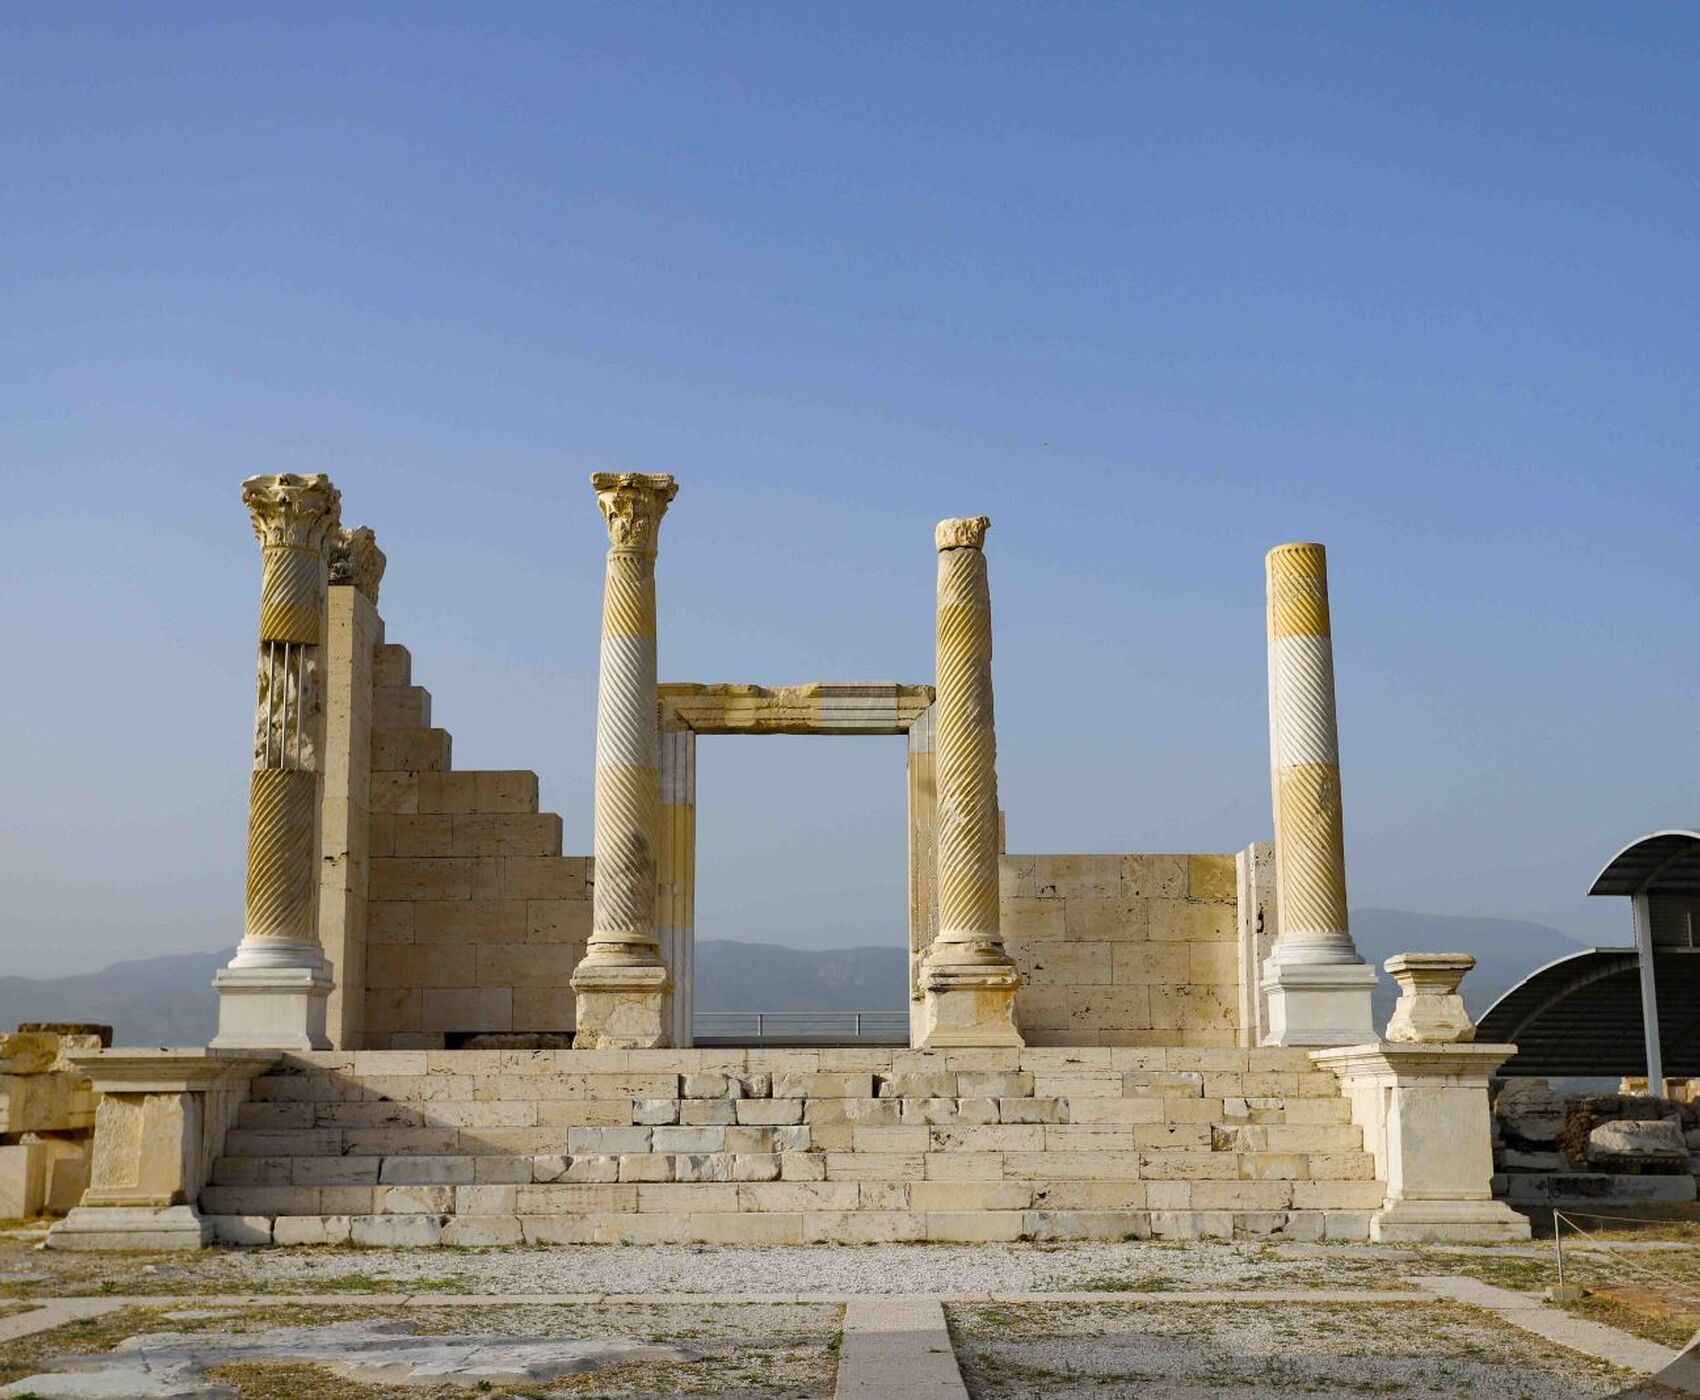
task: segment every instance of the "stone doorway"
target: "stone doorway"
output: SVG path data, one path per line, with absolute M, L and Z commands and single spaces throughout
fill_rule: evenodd
M 669 683 L 658 686 L 660 745 L 658 783 L 657 930 L 673 986 L 669 1032 L 675 1047 L 693 1044 L 696 838 L 696 740 L 699 735 L 899 735 L 907 737 L 908 910 L 911 1007 L 916 994 L 918 965 L 937 927 L 937 897 L 934 858 L 933 687 L 892 683 L 816 683 L 784 687 L 726 684 Z

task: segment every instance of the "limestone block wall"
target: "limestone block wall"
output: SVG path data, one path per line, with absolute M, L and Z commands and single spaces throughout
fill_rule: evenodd
M 1016 1011 L 1025 1040 L 1031 1046 L 1234 1046 L 1241 1024 L 1236 867 L 1234 855 L 1034 855 L 1006 854 L 1000 858 L 1001 918 L 1005 943 L 1022 977 Z
M 0 1218 L 31 1218 L 45 1211 L 62 1213 L 73 1206 L 88 1183 L 92 1135 L 98 1098 L 85 1074 L 66 1058 L 67 1051 L 97 1047 L 111 1040 L 110 1026 L 66 1026 L 54 1028 L 22 1028 L 16 1033 L 0 1033 Z
M 563 856 L 560 816 L 538 810 L 538 779 L 533 771 L 453 771 L 449 732 L 431 726 L 430 693 L 413 683 L 407 648 L 386 644 L 375 651 L 372 711 L 368 900 L 366 908 L 365 1019 L 363 1048 L 451 1048 L 465 1036 L 491 1032 L 562 1032 L 574 1029 L 575 1003 L 569 979 L 586 946 L 591 924 L 591 858 Z

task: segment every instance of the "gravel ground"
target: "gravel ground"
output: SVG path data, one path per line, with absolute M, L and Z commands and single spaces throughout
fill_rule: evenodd
M 1049 1400 L 1170 1397 L 1361 1396 L 1367 1393 L 1417 1397 L 1502 1396 L 1542 1400 L 1619 1394 L 1639 1378 L 1547 1344 L 1476 1314 L 1445 1306 L 1341 1307 L 1195 1304 L 1058 1305 L 957 1305 L 946 1309 L 960 1366 L 975 1400 L 1044 1396 Z
M 1073 1290 L 1394 1286 L 1405 1271 L 1421 1272 L 1415 1252 L 1321 1247 L 1292 1253 L 1258 1244 L 1129 1242 L 1070 1245 L 909 1245 L 749 1247 L 715 1246 L 566 1246 L 542 1249 L 473 1250 L 229 1249 L 186 1255 L 126 1256 L 29 1251 L 26 1245 L 0 1244 L 0 1298 L 116 1293 L 412 1291 L 505 1294 L 604 1292 L 630 1293 L 939 1294 Z

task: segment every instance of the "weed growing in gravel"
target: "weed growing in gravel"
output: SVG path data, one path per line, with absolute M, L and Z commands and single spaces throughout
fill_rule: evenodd
M 1183 1286 L 1180 1281 L 1163 1274 L 1154 1274 L 1139 1278 L 1127 1278 L 1111 1275 L 1095 1275 L 1081 1280 L 1079 1291 L 1108 1292 L 1153 1293 L 1176 1291 Z

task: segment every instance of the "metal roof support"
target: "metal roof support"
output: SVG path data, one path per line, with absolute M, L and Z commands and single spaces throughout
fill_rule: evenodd
M 1649 896 L 1645 887 L 1632 896 L 1635 943 L 1638 957 L 1649 1095 L 1662 1097 L 1664 1085 L 1656 993 L 1656 986 Z

